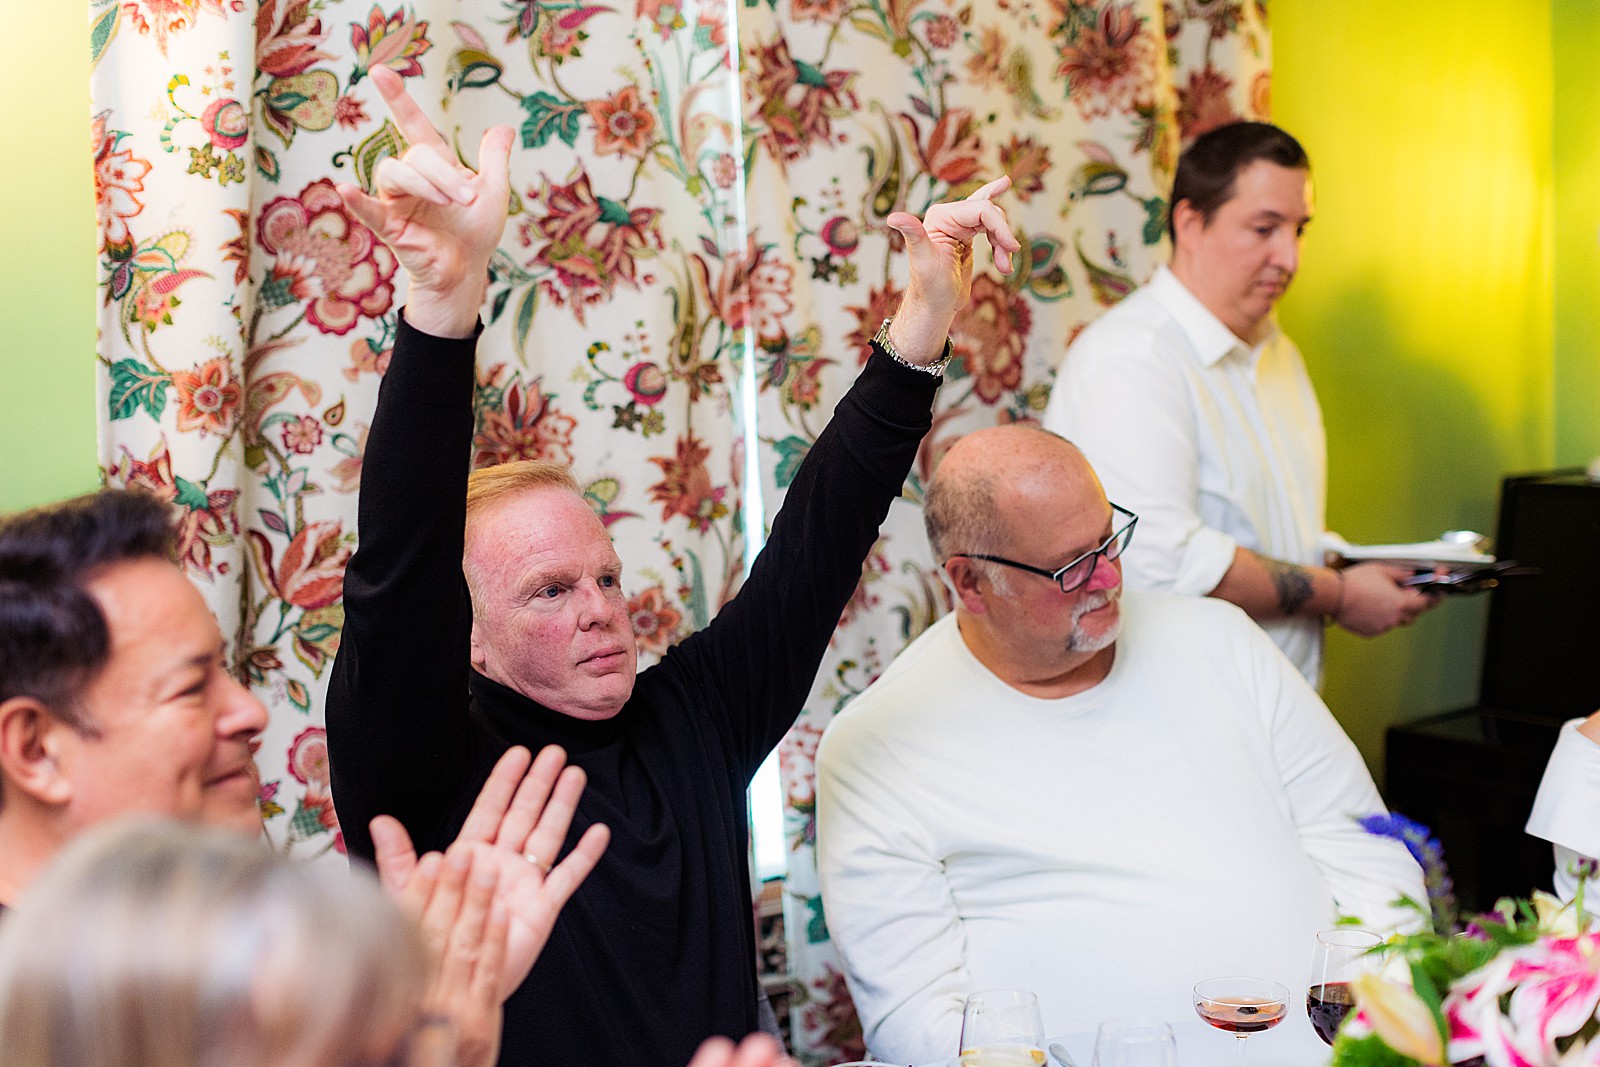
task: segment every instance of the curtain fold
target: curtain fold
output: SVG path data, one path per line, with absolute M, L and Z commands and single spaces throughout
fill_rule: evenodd
M 1080 327 L 1143 280 L 1166 254 L 1162 215 L 1180 137 L 1269 109 L 1270 45 L 1264 0 L 747 0 L 736 9 L 725 0 L 90 0 L 92 124 L 100 269 L 100 458 L 107 484 L 144 486 L 168 497 L 179 515 L 182 562 L 233 640 L 235 667 L 273 711 L 260 756 L 268 834 L 279 847 L 311 856 L 340 849 L 320 712 L 327 666 L 339 648 L 341 572 L 355 543 L 355 502 L 367 429 L 405 293 L 394 259 L 343 206 L 334 183 L 369 185 L 377 163 L 404 148 L 367 76 L 379 64 L 395 69 L 466 161 L 490 124 L 517 128 L 509 222 L 494 262 L 479 361 L 473 464 L 537 457 L 569 462 L 619 545 L 638 643 L 648 659 L 705 622 L 737 588 L 745 565 L 746 439 L 755 440 L 764 524 L 905 284 L 885 216 L 964 194 L 1003 172 L 1015 183 L 1002 202 L 1025 241 L 1017 272 L 1003 277 L 980 252 L 972 302 L 955 325 L 955 354 L 927 443 L 869 561 L 802 719 L 780 750 L 791 852 L 786 908 L 791 964 L 805 990 L 794 1017 L 796 1052 L 808 1064 L 858 1057 L 862 1045 L 816 890 L 811 759 L 825 722 L 948 606 L 922 540 L 919 499 L 938 455 L 970 428 L 1039 415 L 1063 348 Z

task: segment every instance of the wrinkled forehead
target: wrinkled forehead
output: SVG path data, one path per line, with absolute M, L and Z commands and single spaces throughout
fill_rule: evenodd
M 465 555 L 468 566 L 485 574 L 509 566 L 521 566 L 538 558 L 586 560 L 615 557 L 615 550 L 602 522 L 581 496 L 561 487 L 541 487 L 508 495 L 475 511 L 467 522 Z

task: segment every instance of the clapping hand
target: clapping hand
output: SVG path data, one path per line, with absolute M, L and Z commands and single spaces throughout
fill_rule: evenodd
M 1009 227 L 1004 210 L 992 201 L 1010 187 L 1010 178 L 1004 176 L 981 187 L 965 199 L 932 206 L 921 220 L 906 212 L 891 213 L 886 222 L 904 237 L 911 271 L 907 291 L 891 326 L 891 339 L 897 351 L 910 362 L 927 365 L 939 357 L 955 315 L 968 303 L 972 283 L 973 241 L 979 234 L 989 238 L 997 269 L 1004 273 L 1012 272 L 1012 255 L 1022 249 Z
M 535 760 L 521 747 L 510 748 L 497 762 L 448 854 L 431 853 L 419 858 L 405 828 L 394 818 L 379 815 L 370 825 L 382 884 L 422 922 L 425 935 L 437 950 L 469 935 L 475 917 L 462 911 L 487 885 L 493 892 L 479 943 L 497 936 L 505 943 L 491 992 L 496 1022 L 500 1003 L 523 982 L 546 942 L 562 907 L 598 862 L 609 840 L 609 829 L 600 823 L 589 827 L 569 854 L 556 864 L 586 781 L 583 769 L 565 764 L 565 754 L 558 746 L 546 746 Z M 483 999 L 483 975 L 474 972 L 470 995 Z M 504 926 L 496 928 L 495 910 L 504 909 Z M 451 966 L 448 953 L 440 951 L 446 970 Z
M 409 146 L 401 156 L 382 160 L 374 173 L 374 196 L 347 182 L 337 188 L 353 214 L 391 248 L 411 279 L 405 317 L 418 330 L 443 337 L 470 337 L 486 294 L 488 265 L 503 229 L 509 200 L 508 161 L 515 133 L 509 126 L 495 126 L 484 133 L 480 146 L 477 172 L 458 162 L 452 149 L 407 92 L 399 75 L 381 65 L 370 74 Z

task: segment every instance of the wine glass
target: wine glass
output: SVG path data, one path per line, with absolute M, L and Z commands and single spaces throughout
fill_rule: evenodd
M 1320 931 L 1316 935 L 1306 1003 L 1308 1016 L 1319 1037 L 1331 1046 L 1339 1026 L 1354 1004 L 1349 981 L 1362 973 L 1373 973 L 1379 966 L 1379 959 L 1371 950 L 1382 943 L 1382 938 L 1374 932 L 1351 926 L 1343 926 Z
M 1196 1011 L 1204 1021 L 1217 1028 L 1234 1034 L 1238 1041 L 1238 1062 L 1241 1067 L 1245 1064 L 1244 1042 L 1250 1034 L 1264 1031 L 1278 1024 L 1286 1015 L 1289 992 L 1281 983 L 1265 979 L 1244 977 L 1225 977 L 1204 980 L 1193 987 L 1193 1001 Z
M 965 1003 L 960 1042 L 960 1067 L 1042 1067 L 1045 1063 L 1043 1026 L 1036 995 L 1031 992 L 1016 990 L 986 990 L 970 994 Z
M 1104 1022 L 1099 1027 L 1094 1054 L 1093 1067 L 1177 1067 L 1176 1042 L 1170 1025 L 1162 1021 L 1133 1019 Z

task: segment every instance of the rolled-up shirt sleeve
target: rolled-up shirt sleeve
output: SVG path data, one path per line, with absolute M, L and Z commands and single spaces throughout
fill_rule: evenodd
M 1044 417 L 1045 427 L 1071 440 L 1084 452 L 1111 500 L 1140 516 L 1134 537 L 1123 557 L 1124 577 L 1130 588 L 1199 596 L 1211 594 L 1231 566 L 1239 543 L 1225 532 L 1206 525 L 1199 514 L 1200 448 L 1193 403 L 1185 380 L 1160 364 L 1160 357 L 1137 346 L 1100 339 L 1091 330 L 1069 350 Z
M 1574 866 L 1580 859 L 1600 857 L 1600 745 L 1577 731 L 1583 719 L 1574 719 L 1563 725 L 1545 771 L 1526 828 L 1528 834 L 1550 841 L 1555 847 L 1556 868 L 1554 874 L 1555 887 L 1561 899 L 1571 899 L 1576 887 Z

